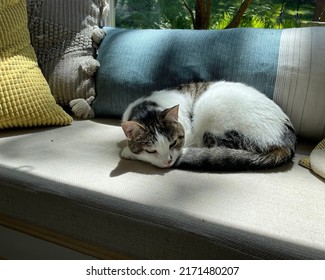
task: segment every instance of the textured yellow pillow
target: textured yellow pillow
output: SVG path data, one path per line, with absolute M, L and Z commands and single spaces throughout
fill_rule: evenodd
M 56 102 L 50 91 L 49 87 L 37 63 L 35 52 L 31 45 L 27 23 L 26 0 L 1 0 L 0 3 L 0 129 L 14 127 L 42 126 L 49 125 L 66 125 L 71 123 L 72 119 Z

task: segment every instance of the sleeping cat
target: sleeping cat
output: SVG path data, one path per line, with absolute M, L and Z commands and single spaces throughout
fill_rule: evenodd
M 296 140 L 294 129 L 289 119 L 275 103 L 257 90 L 244 84 L 222 81 L 218 82 L 196 83 L 182 85 L 175 89 L 157 91 L 146 97 L 141 98 L 130 104 L 124 113 L 122 120 L 122 127 L 127 139 L 127 146 L 123 149 L 121 154 L 123 158 L 145 161 L 162 168 L 173 167 L 183 169 L 213 171 L 232 171 L 266 169 L 282 165 L 290 161 L 294 155 Z

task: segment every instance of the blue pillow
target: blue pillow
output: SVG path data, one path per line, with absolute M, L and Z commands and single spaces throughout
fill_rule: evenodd
M 242 82 L 255 87 L 272 99 L 274 90 L 278 60 L 279 44 L 282 30 L 251 29 L 247 28 L 220 30 L 129 30 L 105 27 L 106 35 L 100 46 L 97 58 L 101 64 L 97 73 L 96 88 L 96 98 L 92 105 L 97 117 L 121 117 L 128 104 L 136 99 L 153 91 L 167 88 L 171 88 L 183 83 L 203 81 L 225 80 Z

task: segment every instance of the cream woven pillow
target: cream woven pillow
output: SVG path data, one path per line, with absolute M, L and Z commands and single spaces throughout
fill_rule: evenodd
M 91 37 L 95 26 L 99 25 L 101 20 L 105 15 L 108 8 L 107 1 L 103 0 L 37 0 L 27 0 L 29 20 L 29 26 L 32 44 L 36 52 L 39 64 L 45 77 L 49 84 L 51 91 L 59 105 L 70 105 L 74 114 L 80 118 L 89 118 L 94 117 L 94 112 L 90 106 L 95 96 L 95 86 L 94 75 L 100 63 L 94 58 L 95 50 L 93 46 Z
M 52 125 L 66 125 L 71 123 L 72 119 L 61 107 L 56 104 L 55 100 L 51 94 L 49 87 L 37 64 L 35 53 L 30 43 L 30 40 L 27 23 L 26 0 L 1 0 L 0 3 L 0 128 L 22 127 Z

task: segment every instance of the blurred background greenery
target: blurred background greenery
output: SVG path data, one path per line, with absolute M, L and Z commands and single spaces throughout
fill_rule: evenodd
M 302 23 L 313 21 L 316 1 L 310 0 L 256 0 L 246 1 L 242 0 L 226 1 L 213 0 L 209 1 L 185 0 L 116 0 L 116 26 L 126 28 L 150 28 L 159 29 L 166 28 L 189 29 L 193 28 L 202 29 L 222 29 L 228 27 L 231 22 L 244 2 L 248 4 L 240 21 L 239 27 L 270 28 L 283 28 L 300 27 Z M 208 15 L 208 23 L 201 28 L 196 28 L 194 19 L 198 13 L 197 6 L 199 2 L 205 2 L 205 7 L 210 4 Z

